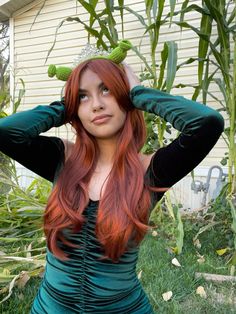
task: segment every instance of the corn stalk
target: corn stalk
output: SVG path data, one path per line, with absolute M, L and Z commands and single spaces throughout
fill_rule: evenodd
M 236 108 L 236 0 L 230 0 L 228 1 L 222 0 L 213 1 L 209 0 L 202 0 L 202 7 L 195 5 L 187 6 L 189 1 L 185 0 L 183 5 L 181 15 L 182 20 L 177 24 L 183 27 L 191 29 L 199 36 L 199 44 L 198 55 L 203 59 L 198 65 L 198 85 L 193 96 L 196 99 L 202 90 L 203 102 L 206 103 L 208 93 L 222 106 L 220 110 L 225 112 L 228 116 L 229 124 L 225 129 L 224 134 L 224 139 L 228 147 L 227 157 L 222 160 L 228 164 L 228 186 L 226 198 L 230 206 L 232 219 L 232 224 L 231 228 L 234 234 L 234 248 L 236 251 L 236 205 L 235 201 L 236 187 L 236 181 L 235 177 L 236 167 L 236 142 L 235 144 L 236 128 L 235 114 Z M 202 13 L 200 30 L 183 21 L 184 14 L 191 11 L 197 11 Z M 216 83 L 223 97 L 223 101 L 219 100 L 213 95 L 209 93 L 209 87 L 211 83 Z M 216 26 L 217 30 L 217 37 L 211 35 L 213 22 Z M 215 67 L 215 71 L 210 74 L 209 69 L 210 64 Z M 218 74 L 220 72 L 220 79 Z

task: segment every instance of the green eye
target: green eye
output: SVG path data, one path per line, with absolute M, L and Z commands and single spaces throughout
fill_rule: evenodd
M 86 97 L 86 95 L 82 94 L 80 94 L 79 97 L 79 101 L 83 101 Z
M 102 90 L 104 93 L 109 93 L 109 89 L 108 88 L 104 86 Z

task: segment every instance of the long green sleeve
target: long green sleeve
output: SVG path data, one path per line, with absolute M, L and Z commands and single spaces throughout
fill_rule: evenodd
M 192 101 L 180 96 L 173 96 L 158 90 L 141 86 L 136 86 L 131 90 L 130 95 L 133 104 L 136 108 L 147 112 L 154 113 L 173 125 L 173 127 L 182 132 L 177 139 L 167 146 L 160 149 L 154 155 L 150 166 L 151 172 L 155 179 L 155 186 L 170 187 L 192 170 L 203 160 L 216 143 L 224 128 L 224 121 L 222 116 L 215 110 L 209 107 L 196 102 Z
M 62 102 L 57 101 L 47 106 L 38 106 L 30 110 L 20 112 L 4 118 L 0 119 L 0 150 L 7 155 L 20 163 L 24 166 L 43 177 L 51 181 L 53 181 L 58 164 L 63 157 L 64 150 L 64 146 L 62 142 L 59 138 L 55 137 L 42 136 L 40 134 L 47 131 L 53 127 L 61 126 L 64 122 L 65 116 L 65 108 Z

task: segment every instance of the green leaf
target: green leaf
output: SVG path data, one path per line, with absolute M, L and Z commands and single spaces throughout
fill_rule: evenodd
M 131 48 L 136 54 L 143 62 L 147 70 L 152 74 L 152 70 L 148 63 L 146 59 L 139 51 L 135 46 L 131 46 L 133 47 Z
M 222 54 L 222 60 L 224 67 L 224 71 L 227 72 L 229 71 L 230 49 L 229 33 L 227 27 L 226 20 L 223 14 L 224 10 L 224 6 L 221 2 L 217 9 L 214 5 L 213 5 L 211 0 L 205 0 L 205 2 L 209 11 L 213 19 L 216 21 L 219 39 L 221 45 L 221 49 L 220 53 Z
M 226 93 L 225 85 L 221 78 L 212 78 L 212 82 L 213 80 L 218 86 L 224 98 L 225 105 L 228 101 Z
M 83 0 L 77 0 L 84 8 L 93 18 L 97 19 L 97 15 L 95 11 L 95 7 L 93 2 L 91 3 L 89 3 Z
M 25 93 L 25 84 L 23 80 L 24 79 L 19 78 L 21 79 L 19 79 L 22 86 L 22 88 L 20 88 L 18 93 L 17 100 L 14 102 L 13 107 L 13 113 L 16 113 L 19 106 L 21 102 L 23 97 L 24 97 Z
M 181 254 L 182 253 L 183 245 L 184 233 L 184 229 L 182 219 L 181 217 L 179 208 L 177 206 L 177 235 L 176 244 L 178 252 L 178 254 Z
M 95 11 L 98 1 L 99 0 L 91 0 L 89 1 L 92 6 L 94 9 Z M 89 23 L 90 21 L 89 26 L 92 27 L 95 21 L 95 18 L 91 15 L 90 14 Z M 90 39 L 90 35 L 89 33 L 88 40 L 89 41 Z
M 145 22 L 145 21 L 142 15 L 138 14 L 138 13 L 127 6 L 123 6 L 122 8 L 127 11 L 134 15 L 145 28 L 149 27 L 148 26 Z M 116 7 L 115 5 L 114 9 L 116 10 L 120 10 L 120 7 Z
M 230 15 L 227 22 L 227 25 L 230 25 L 231 22 L 233 22 L 233 24 L 236 17 L 236 6 L 234 6 L 233 10 Z
M 159 0 L 158 11 L 158 13 L 154 25 L 154 31 L 153 38 L 151 44 L 151 54 L 154 55 L 155 55 L 155 53 L 159 38 L 160 27 L 164 22 L 161 20 L 163 12 L 164 6 L 165 1 L 163 0 Z
M 163 82 L 164 75 L 165 71 L 166 63 L 168 56 L 168 47 L 167 43 L 164 43 L 163 50 L 161 52 L 161 63 L 159 75 L 158 84 L 158 89 L 161 89 Z
M 118 4 L 120 9 L 119 8 L 120 12 L 121 21 L 122 29 L 122 37 L 124 40 L 124 20 L 123 16 L 124 18 L 123 12 L 124 8 L 123 10 L 124 2 L 124 0 L 118 0 Z
M 154 20 L 156 17 L 158 5 L 158 0 L 154 0 L 153 3 L 152 8 Z
M 209 41 L 207 41 L 204 39 L 200 37 L 199 39 L 198 50 L 198 57 L 203 60 L 201 61 L 199 61 L 198 68 L 198 83 L 201 87 L 202 76 L 203 77 L 204 60 L 206 57 L 209 45 Z M 202 15 L 201 21 L 200 32 L 205 34 L 209 36 L 211 35 L 212 25 L 212 17 L 208 15 Z
M 182 4 L 181 9 L 180 13 L 181 11 L 180 18 L 180 23 L 184 21 L 184 15 L 186 11 L 185 10 L 189 2 L 189 0 L 185 0 Z
M 174 13 L 176 2 L 176 0 L 169 0 L 170 6 L 170 26 L 172 22 L 172 20 Z
M 112 13 L 114 10 L 114 1 L 109 0 L 105 0 L 105 4 L 107 9 L 108 21 L 109 29 L 112 37 L 115 42 L 119 41 L 118 40 L 118 33 L 115 27 L 116 26 L 116 22 L 114 18 L 113 17 Z
M 181 27 L 186 28 L 192 29 L 199 37 L 207 41 L 209 41 L 209 35 L 207 34 L 202 33 L 202 32 L 188 23 L 186 22 L 175 22 L 175 24 Z
M 178 48 L 176 43 L 173 41 L 169 41 L 168 43 L 167 41 L 168 51 L 168 55 L 167 68 L 166 87 L 166 91 L 169 92 L 170 92 L 171 89 L 175 78 L 177 66 L 177 52 Z
M 153 6 L 153 0 L 145 0 L 146 10 L 147 17 L 148 16 L 150 16 L 150 13 Z

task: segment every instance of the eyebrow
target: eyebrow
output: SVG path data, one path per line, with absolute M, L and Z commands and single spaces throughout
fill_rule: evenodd
M 98 85 L 98 89 L 99 89 L 102 87 L 106 85 L 102 82 Z M 88 91 L 85 89 L 79 89 L 80 94 L 82 92 L 83 93 L 84 91 L 84 93 Z

